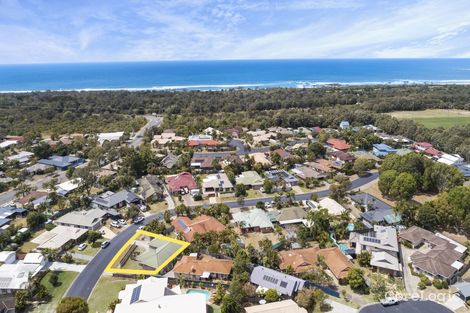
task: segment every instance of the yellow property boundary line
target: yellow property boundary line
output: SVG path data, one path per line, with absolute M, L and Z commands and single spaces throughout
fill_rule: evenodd
M 172 238 L 146 231 L 142 230 L 138 230 L 121 248 L 106 267 L 105 272 L 118 274 L 155 275 L 157 274 L 190 245 L 191 243 L 180 240 Z M 181 247 L 166 260 L 157 269 L 153 270 L 139 270 L 116 268 L 112 267 L 112 266 L 130 245 L 141 235 L 147 236 L 181 245 Z

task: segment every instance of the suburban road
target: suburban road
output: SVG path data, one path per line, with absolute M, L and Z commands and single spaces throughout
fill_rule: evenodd
M 147 124 L 142 127 L 135 135 L 132 139 L 130 139 L 129 145 L 135 148 L 139 147 L 142 143 L 143 139 L 143 136 L 147 130 L 160 125 L 162 121 L 163 118 L 159 116 L 147 115 L 144 117 L 148 120 Z
M 124 230 L 110 241 L 110 245 L 106 248 L 101 250 L 90 262 L 75 280 L 67 292 L 67 296 L 81 297 L 87 300 L 107 265 L 119 250 L 129 239 L 135 232 L 138 228 L 138 225 L 131 225 Z M 224 203 L 231 208 L 235 208 L 245 206 L 253 206 L 260 201 L 264 202 L 273 201 L 273 197 L 268 197 L 268 198 L 245 200 L 243 204 L 237 201 L 229 202 Z M 356 189 L 378 178 L 378 173 L 373 173 L 368 176 L 359 178 L 353 181 L 350 189 Z M 311 198 L 312 193 L 305 193 L 307 194 L 296 195 L 294 200 L 298 201 L 307 200 Z M 163 213 L 157 213 L 146 218 L 144 223 L 147 223 L 154 219 L 163 219 Z M 328 190 L 317 192 L 319 197 L 325 197 L 331 192 Z M 175 210 L 170 210 L 170 213 L 175 214 Z M 286 201 L 286 196 L 281 198 Z

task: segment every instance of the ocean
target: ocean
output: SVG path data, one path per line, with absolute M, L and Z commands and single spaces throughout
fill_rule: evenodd
M 16 92 L 56 90 L 216 90 L 234 88 L 271 88 L 278 87 L 305 88 L 323 86 L 333 84 L 352 85 L 375 84 L 422 84 L 426 83 L 443 84 L 470 84 L 470 59 L 314 59 L 312 60 L 235 60 L 213 61 L 169 61 L 147 62 L 54 64 L 12 65 L 0 65 L 0 92 Z

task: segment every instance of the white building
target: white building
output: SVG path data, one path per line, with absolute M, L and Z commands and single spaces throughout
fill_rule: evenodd
M 204 178 L 202 183 L 203 193 L 209 195 L 213 195 L 217 196 L 219 193 L 223 193 L 232 192 L 234 189 L 234 187 L 225 173 L 218 173 L 216 174 L 209 175 L 205 178 Z
M 460 155 L 456 154 L 452 154 L 454 155 L 443 153 L 437 161 L 444 164 L 456 166 L 461 165 L 464 163 L 464 160 Z
M 112 132 L 108 133 L 99 133 L 98 136 L 98 141 L 101 145 L 102 144 L 106 141 L 116 141 L 121 139 L 121 138 L 124 134 L 124 132 Z
M 114 313 L 153 313 L 157 312 L 166 313 L 179 313 L 183 312 L 200 313 L 206 313 L 206 296 L 202 293 L 190 293 L 182 294 L 178 285 L 172 289 L 168 288 L 168 278 L 162 278 L 150 277 L 144 280 L 140 280 L 135 284 L 129 284 L 119 293 L 118 297 L 121 301 L 115 308 Z
M 80 185 L 81 181 L 81 178 L 75 178 L 75 179 L 64 182 L 57 185 L 56 186 L 57 194 L 64 196 L 65 196 L 77 189 Z
M 306 201 L 306 205 L 312 210 L 327 209 L 329 214 L 337 216 L 343 213 L 346 209 L 340 204 L 336 201 L 328 197 L 327 197 L 317 202 L 310 200 Z
M 6 263 L 0 266 L 0 294 L 10 294 L 22 289 L 27 289 L 29 282 L 29 276 L 33 277 L 43 269 L 46 262 L 45 257 L 38 253 L 29 253 L 25 255 L 25 260 L 11 263 Z
M 360 232 L 351 232 L 349 241 L 352 247 L 355 251 L 357 255 L 364 251 L 368 251 L 371 255 L 371 260 L 370 265 L 380 271 L 389 274 L 396 276 L 402 269 L 398 256 L 399 248 L 397 233 L 395 227 L 375 225 L 373 230 L 369 230 Z

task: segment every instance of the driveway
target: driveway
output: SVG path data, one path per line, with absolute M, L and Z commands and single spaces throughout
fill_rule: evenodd
M 410 258 L 411 254 L 413 254 L 414 251 L 401 245 L 401 253 L 402 257 L 403 273 L 404 273 L 403 278 L 405 285 L 406 291 L 407 291 L 409 295 L 416 294 L 418 291 L 417 287 L 419 282 L 420 281 L 418 277 L 412 275 L 409 267 L 408 264 L 410 262 Z
M 71 264 L 67 263 L 59 262 L 51 262 L 53 263 L 49 263 L 48 268 L 53 271 L 69 271 L 76 272 L 80 273 L 85 269 L 86 265 Z
M 324 301 L 330 305 L 332 309 L 328 312 L 333 313 L 356 313 L 357 311 L 357 310 L 353 308 L 343 304 L 330 299 L 327 299 Z

